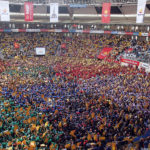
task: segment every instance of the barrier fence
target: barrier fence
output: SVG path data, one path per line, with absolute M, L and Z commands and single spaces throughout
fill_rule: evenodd
M 106 34 L 121 35 L 128 35 L 139 36 L 143 36 L 147 37 L 150 36 L 150 31 L 149 33 L 139 32 L 132 32 L 116 31 L 112 31 L 96 30 L 83 30 L 69 29 L 70 30 L 64 29 L 0 29 L 0 32 L 52 32 L 56 33 L 54 32 L 59 33 L 89 33 L 93 34 L 91 33 L 96 34 Z

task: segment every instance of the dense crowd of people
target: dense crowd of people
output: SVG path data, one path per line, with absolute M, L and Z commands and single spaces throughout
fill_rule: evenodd
M 47 42 L 51 40 L 52 43 L 48 45 L 50 49 L 54 49 L 55 56 L 31 57 L 23 57 L 8 59 L 2 62 L 3 69 L 0 75 L 0 149 L 48 149 L 53 150 L 61 149 L 74 150 L 78 149 L 107 150 L 136 150 L 144 148 L 150 148 L 150 74 L 145 73 L 144 70 L 139 70 L 131 66 L 123 67 L 116 63 L 107 61 L 94 59 L 97 54 L 97 48 L 110 46 L 118 44 L 119 38 L 116 37 L 112 38 L 89 36 L 88 40 L 75 37 L 70 42 L 70 38 L 66 38 L 56 35 L 56 40 L 47 38 Z M 26 47 L 29 51 L 29 46 L 44 46 L 45 40 L 44 36 L 40 37 L 33 36 L 31 43 Z M 58 47 L 56 43 L 60 43 L 69 41 L 64 55 L 57 53 Z M 125 38 L 121 43 L 122 48 L 120 52 L 129 45 Z M 11 49 L 11 44 L 5 45 L 0 44 L 1 49 Z M 115 47 L 111 56 L 115 59 Z M 25 37 L 25 46 L 29 37 Z M 20 38 L 16 39 L 18 35 L 13 38 L 19 42 Z M 88 48 L 87 53 L 81 51 Z M 8 42 L 15 42 L 8 38 Z M 35 42 L 37 38 L 40 41 Z M 100 37 L 102 42 L 99 41 Z M 44 41 L 43 45 L 41 41 Z
M 20 53 L 26 56 L 31 56 L 35 55 L 35 48 L 38 47 L 45 47 L 46 51 L 46 54 L 61 56 L 77 57 L 84 58 L 96 58 L 102 48 L 108 47 L 112 47 L 113 49 L 110 54 L 111 58 L 115 59 L 126 51 L 131 48 L 132 48 L 134 49 L 132 50 L 140 53 L 136 56 L 143 55 L 140 52 L 145 52 L 149 50 L 149 41 L 139 40 L 133 40 L 132 41 L 131 36 L 110 35 L 90 34 L 77 34 L 65 33 L 67 34 L 61 33 L 9 33 L 0 33 L 0 44 L 1 42 L 0 48 L 0 52 L 2 51 L 3 55 L 7 58 L 10 58 L 15 56 L 20 55 Z M 19 44 L 19 48 L 14 48 L 14 43 L 15 43 Z M 65 48 L 61 48 L 62 43 L 66 45 Z
M 86 149 L 90 148 L 105 149 L 123 149 L 127 147 L 130 148 L 144 147 L 148 146 L 149 137 L 135 144 L 133 141 L 135 137 L 142 135 L 149 131 L 150 120 L 149 115 L 149 103 L 150 91 L 149 87 L 150 81 L 149 75 L 147 75 L 142 71 L 140 72 L 134 68 L 121 67 L 117 64 L 109 63 L 92 59 L 67 58 L 51 56 L 46 58 L 33 58 L 14 60 L 9 61 L 9 68 L 4 71 L 1 75 L 1 119 L 1 145 L 4 149 L 9 147 L 20 148 L 36 148 L 46 147 L 52 149 Z M 138 144 L 142 141 L 142 145 Z

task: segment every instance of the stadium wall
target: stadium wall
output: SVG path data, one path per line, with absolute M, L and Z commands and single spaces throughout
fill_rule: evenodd
M 143 36 L 147 37 L 150 36 L 150 31 L 149 33 L 141 32 L 132 32 L 116 31 L 112 31 L 96 30 L 83 30 L 69 29 L 70 30 L 64 29 L 0 29 L 0 32 L 49 32 L 64 33 L 89 33 L 93 34 L 91 33 L 98 34 L 106 34 L 121 35 L 128 35 L 139 36 Z

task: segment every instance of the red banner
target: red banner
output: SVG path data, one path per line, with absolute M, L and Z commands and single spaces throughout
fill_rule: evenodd
M 26 32 L 26 29 L 18 29 L 20 33 L 21 32 Z
M 110 13 L 111 7 L 111 3 L 103 3 L 102 10 L 102 23 L 110 23 Z
M 25 17 L 25 21 L 33 21 L 33 3 L 31 2 L 25 2 L 24 5 L 24 11 Z
M 100 53 L 98 57 L 99 59 L 103 59 L 107 57 L 110 52 L 113 48 L 103 48 L 103 49 Z
M 126 35 L 133 35 L 133 32 L 125 32 Z
M 83 33 L 90 33 L 90 30 L 83 30 Z
M 127 63 L 133 65 L 139 66 L 140 62 L 128 59 L 123 59 L 122 57 L 121 62 Z
M 104 31 L 105 34 L 111 34 L 111 31 Z
M 62 32 L 67 33 L 70 31 L 66 29 L 62 29 Z
M 40 29 L 41 32 L 48 32 L 48 29 Z

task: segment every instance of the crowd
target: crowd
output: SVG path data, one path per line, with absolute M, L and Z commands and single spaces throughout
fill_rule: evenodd
M 4 72 L 0 74 L 0 96 L 1 107 L 0 120 L 0 137 L 1 149 L 65 149 L 69 150 L 84 149 L 102 149 L 111 150 L 120 149 L 124 150 L 127 149 L 134 150 L 150 147 L 150 110 L 150 75 L 133 67 L 122 67 L 118 64 L 92 59 L 88 59 L 75 57 L 47 56 L 47 57 L 16 59 L 7 60 L 6 63 L 10 66 L 6 68 Z
M 2 60 L 0 60 L 0 73 L 3 72 L 8 65 L 9 64 L 7 64 Z
M 100 60 L 95 59 L 102 48 L 109 47 L 113 48 L 109 56 L 113 61 L 122 53 L 134 45 L 134 41 L 125 36 L 121 37 L 114 35 L 94 35 L 86 34 L 82 35 L 72 34 L 69 38 L 67 34 L 29 33 L 0 33 L 0 50 L 6 58 L 12 58 L 0 62 L 0 149 L 27 149 L 36 150 L 45 149 L 56 150 L 60 149 L 73 150 L 81 149 L 102 150 L 140 150 L 143 148 L 150 148 L 150 74 L 144 72 L 144 70 L 139 70 L 131 66 L 125 67 L 120 66 L 120 64 L 108 61 Z M 14 43 L 19 43 L 20 48 L 23 49 L 24 56 L 34 56 L 36 47 L 46 47 L 46 56 L 40 57 L 20 57 L 20 49 L 14 48 Z M 138 42 L 142 47 L 142 51 L 146 51 L 150 43 Z M 66 48 L 61 48 L 61 43 L 66 43 Z M 17 55 L 19 57 L 13 57 Z
M 2 52 L 5 57 L 6 58 L 10 58 L 20 54 L 20 50 L 22 51 L 23 55 L 27 56 L 31 56 L 35 55 L 35 48 L 38 47 L 45 47 L 46 49 L 46 54 L 52 55 L 72 57 L 89 58 L 96 58 L 102 48 L 108 47 L 112 47 L 113 49 L 110 54 L 111 58 L 115 59 L 130 48 L 132 48 L 137 52 L 145 52 L 149 50 L 149 41 L 135 40 L 131 40 L 131 37 L 125 36 L 127 35 L 122 36 L 118 35 L 113 35 L 87 34 L 82 34 L 56 33 L 0 33 L 0 53 L 2 50 Z M 14 43 L 18 43 L 20 48 L 16 48 L 14 47 Z M 66 44 L 65 48 L 61 48 L 61 45 L 65 43 Z

